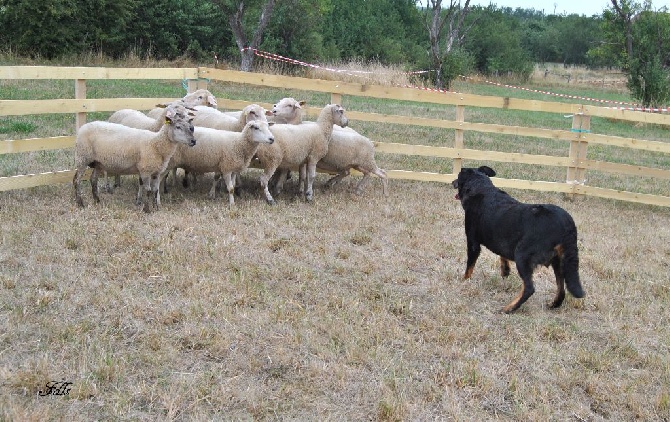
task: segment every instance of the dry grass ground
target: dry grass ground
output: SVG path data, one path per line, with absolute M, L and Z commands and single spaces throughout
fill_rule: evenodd
M 127 177 L 121 190 L 82 210 L 74 208 L 69 184 L 1 194 L 0 292 L 0 418 L 6 420 L 217 420 L 226 419 L 372 420 L 634 420 L 667 420 L 670 416 L 669 320 L 670 288 L 670 210 L 588 198 L 571 202 L 551 193 L 511 192 L 525 201 L 558 203 L 569 211 L 578 224 L 582 280 L 588 296 L 583 300 L 570 299 L 556 312 L 545 307 L 555 291 L 551 272 L 543 268 L 536 275 L 537 293 L 513 316 L 499 311 L 516 293 L 521 282 L 516 274 L 505 281 L 498 276 L 496 258 L 484 251 L 471 281 L 460 280 L 466 264 L 463 213 L 451 187 L 438 184 L 391 181 L 391 196 L 384 198 L 378 181 L 371 183 L 364 198 L 350 195 L 355 179 L 330 191 L 318 191 L 313 205 L 287 195 L 277 208 L 264 205 L 252 170 L 246 180 L 245 193 L 231 210 L 223 202 L 205 199 L 207 182 L 191 193 L 176 187 L 159 212 L 145 216 L 132 203 L 134 183 Z M 73 382 L 69 396 L 38 396 L 51 379 Z
M 146 216 L 133 204 L 136 182 L 128 177 L 114 195 L 103 194 L 101 204 L 93 205 L 87 183 L 83 191 L 89 207 L 76 209 L 70 184 L 0 193 L 0 421 L 79 420 L 516 420 L 670 420 L 670 209 L 590 198 L 568 201 L 558 194 L 509 191 L 523 201 L 557 203 L 572 214 L 578 226 L 582 282 L 588 296 L 583 300 L 568 298 L 560 310 L 546 309 L 555 289 L 551 270 L 543 268 L 536 273 L 536 293 L 512 316 L 499 312 L 519 291 L 520 277 L 500 278 L 496 256 L 484 250 L 471 280 L 461 281 L 465 266 L 463 212 L 448 185 L 391 180 L 389 197 L 382 197 L 379 180 L 373 180 L 362 197 L 352 195 L 355 176 L 328 192 L 321 189 L 325 176 L 319 175 L 314 203 L 308 204 L 286 192 L 277 207 L 267 207 L 258 188 L 257 169 L 245 174 L 245 191 L 231 210 L 224 200 L 205 199 L 209 184 L 201 181 L 194 192 L 175 187 L 159 211 Z M 454 131 L 353 122 L 353 126 L 374 140 L 450 146 Z M 471 148 L 564 155 L 567 143 L 468 132 L 466 142 Z M 72 150 L 0 156 L 0 175 L 65 169 L 72 165 Z M 468 110 L 467 120 L 566 129 L 571 123 L 561 116 Z M 453 107 L 346 98 L 349 109 L 415 115 L 429 114 L 453 119 Z M 8 139 L 69 134 L 73 128 L 72 116 L 49 115 L 1 119 L 4 125 L 35 124 L 30 134 L 8 132 Z M 139 87 L 137 93 L 124 84 L 90 83 L 91 98 L 176 95 L 182 88 L 173 82 Z M 588 172 L 589 183 L 667 195 L 670 181 L 629 177 L 619 182 L 607 173 Z M 667 129 L 595 120 L 591 126 L 600 133 L 667 141 Z M 378 161 L 383 168 L 451 172 L 451 161 L 379 154 Z M 489 163 L 502 177 L 562 181 L 565 169 Z M 215 95 L 270 103 L 288 94 L 301 99 L 303 94 L 211 84 Z M 636 157 L 637 164 L 668 168 L 668 156 L 594 147 L 588 152 L 599 159 L 620 162 Z M 23 94 L 12 82 L 0 81 L 1 98 L 61 98 L 71 95 L 35 82 Z M 69 395 L 39 396 L 49 381 L 71 381 Z M 325 95 L 306 98 L 312 106 L 328 100 Z M 475 90 L 488 89 L 482 85 L 459 88 Z

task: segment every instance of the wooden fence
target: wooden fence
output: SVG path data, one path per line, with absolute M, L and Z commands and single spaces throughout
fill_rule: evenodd
M 188 89 L 206 88 L 209 80 L 330 93 L 333 102 L 342 102 L 342 96 L 346 95 L 450 105 L 456 106 L 456 120 L 447 120 L 347 111 L 348 116 L 354 120 L 454 129 L 455 135 L 453 147 L 438 147 L 376 142 L 376 151 L 384 153 L 439 157 L 453 160 L 453 173 L 448 174 L 394 170 L 387 171 L 390 178 L 422 181 L 451 182 L 460 169 L 463 160 L 475 160 L 564 167 L 566 171 L 566 182 L 553 182 L 495 178 L 495 184 L 500 187 L 564 193 L 570 195 L 584 195 L 670 207 L 670 197 L 587 186 L 585 182 L 587 170 L 670 180 L 670 170 L 591 160 L 587 158 L 588 144 L 598 144 L 670 154 L 670 143 L 595 134 L 590 131 L 591 116 L 670 126 L 670 116 L 665 115 L 585 105 L 465 94 L 449 94 L 412 88 L 401 88 L 233 71 L 208 68 L 108 68 L 76 67 L 0 66 L 0 79 L 58 79 L 73 80 L 75 85 L 75 99 L 35 100 L 0 100 L 0 115 L 25 115 L 47 113 L 75 113 L 77 128 L 84 123 L 88 112 L 110 112 L 123 108 L 150 109 L 158 102 L 170 101 L 175 98 L 138 98 L 86 99 L 86 81 L 100 79 L 151 79 L 188 81 Z M 463 144 L 466 131 L 472 131 L 560 140 L 571 143 L 568 156 L 563 157 L 466 149 Z M 571 130 L 545 129 L 465 122 L 465 107 L 481 107 L 556 113 L 573 116 Z M 0 191 L 69 182 L 73 176 L 73 169 L 46 173 L 0 177 Z M 74 144 L 74 136 L 0 141 L 0 154 L 71 148 Z M 241 109 L 249 102 L 218 99 L 221 106 L 227 109 Z

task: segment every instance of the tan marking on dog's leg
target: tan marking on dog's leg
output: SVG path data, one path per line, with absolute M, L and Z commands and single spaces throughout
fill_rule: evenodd
M 510 313 L 514 311 L 519 308 L 520 304 L 520 301 L 524 295 L 524 291 L 525 289 L 523 284 L 520 292 L 515 299 L 508 304 L 508 305 L 503 308 L 503 312 L 506 313 Z
M 469 279 L 471 276 L 474 270 L 474 266 L 472 266 L 467 268 L 464 275 L 464 279 Z
M 502 277 L 508 277 L 510 273 L 510 261 L 505 258 L 501 257 L 500 258 L 500 272 Z
M 556 282 L 557 290 L 554 299 L 549 303 L 549 307 L 553 309 L 560 307 L 564 300 L 565 296 L 565 277 L 563 273 L 561 254 L 552 259 L 551 264 L 554 271 Z M 559 247 L 561 253 L 562 251 L 560 245 L 555 248 L 559 254 Z
M 562 244 L 559 244 L 554 247 L 554 249 L 558 257 L 562 259 L 564 254 L 564 249 Z

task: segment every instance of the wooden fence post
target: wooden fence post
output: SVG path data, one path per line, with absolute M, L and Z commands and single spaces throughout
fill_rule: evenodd
M 570 142 L 569 157 L 571 161 L 571 165 L 567 169 L 566 183 L 572 184 L 572 193 L 567 195 L 570 199 L 574 199 L 578 194 L 577 189 L 578 185 L 584 185 L 586 170 L 583 166 L 582 162 L 586 159 L 588 143 L 585 139 L 584 133 L 590 133 L 590 116 L 579 113 L 573 114 L 572 127 L 571 131 L 576 134 L 576 139 Z
M 342 95 L 340 94 L 335 93 L 331 93 L 331 104 L 337 104 L 342 105 Z
M 86 80 L 80 79 L 75 80 L 75 99 L 86 99 Z M 76 131 L 78 132 L 79 128 L 86 123 L 87 117 L 87 112 L 78 112 L 75 117 Z
M 460 129 L 455 129 L 455 137 L 454 148 L 459 149 L 464 149 L 464 130 Z M 464 117 L 465 113 L 465 107 L 461 105 L 456 105 L 456 122 L 463 122 L 465 121 Z M 453 163 L 453 173 L 457 175 L 462 168 L 463 158 L 454 158 Z
M 199 79 L 188 79 L 187 82 L 187 93 L 191 93 L 199 89 L 208 89 L 208 83 L 207 79 L 201 78 L 197 78 Z

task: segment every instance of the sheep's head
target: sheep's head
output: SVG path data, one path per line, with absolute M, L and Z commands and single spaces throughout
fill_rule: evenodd
M 215 96 L 213 96 L 211 92 L 205 89 L 199 89 L 183 97 L 182 100 L 185 104 L 192 106 L 202 105 L 214 108 L 217 108 L 217 102 Z
M 302 120 L 302 112 L 303 108 L 306 104 L 306 101 L 298 101 L 293 98 L 288 97 L 282 99 L 277 103 L 273 105 L 272 114 L 274 116 L 275 122 L 287 124 L 299 124 Z
M 272 115 L 272 113 L 268 112 L 262 107 L 256 104 L 252 104 L 247 106 L 243 109 L 243 114 L 246 123 L 253 121 L 267 121 L 267 116 Z
M 193 118 L 192 113 L 188 112 L 185 107 L 180 105 L 178 106 L 171 106 L 167 107 L 165 117 L 165 126 L 167 126 L 168 138 L 174 142 L 185 144 L 193 147 L 196 143 L 194 135 L 194 126 L 192 122 Z
M 346 127 L 348 124 L 348 119 L 345 115 L 345 109 L 341 105 L 337 104 L 331 104 L 330 106 L 333 116 L 333 123 L 339 125 L 337 126 Z
M 274 143 L 274 136 L 270 130 L 269 131 L 269 127 L 275 123 L 264 121 L 251 121 L 246 124 L 244 131 L 251 131 L 251 139 L 253 142 L 260 143 L 270 144 Z

